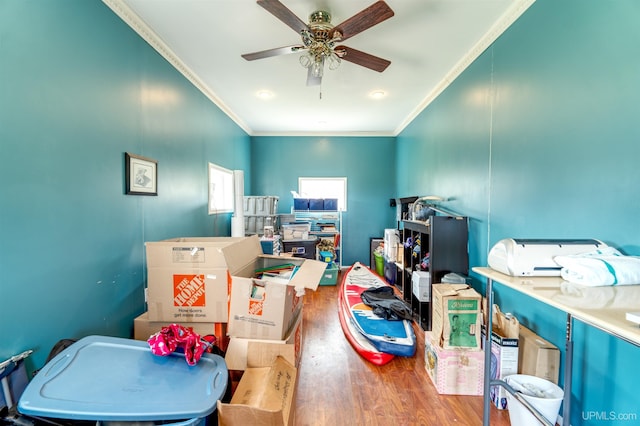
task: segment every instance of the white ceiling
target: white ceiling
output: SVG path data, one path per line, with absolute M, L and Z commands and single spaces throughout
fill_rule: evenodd
M 345 41 L 345 45 L 391 61 L 391 65 L 382 74 L 343 60 L 338 70 L 325 70 L 321 86 L 306 86 L 307 71 L 299 63 L 299 53 L 251 61 L 244 60 L 240 55 L 300 43 L 300 36 L 252 0 L 102 0 L 117 14 L 250 135 L 374 135 L 395 136 L 536 0 L 385 0 L 396 15 Z M 280 0 L 284 5 L 305 22 L 313 11 L 320 9 L 330 13 L 335 26 L 372 4 L 375 0 Z M 370 94 L 380 89 L 387 94 L 381 99 L 371 99 Z M 261 99 L 256 95 L 264 89 L 273 95 L 268 99 Z

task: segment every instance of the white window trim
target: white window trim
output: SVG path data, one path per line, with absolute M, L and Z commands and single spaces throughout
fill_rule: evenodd
M 298 177 L 298 192 L 301 197 L 306 198 L 338 198 L 338 210 L 343 211 L 347 211 L 348 200 L 347 197 L 347 177 Z M 341 183 L 341 194 L 329 193 L 328 192 L 312 193 L 305 192 L 304 187 L 305 182 L 309 182 L 311 181 L 330 181 L 333 183 Z

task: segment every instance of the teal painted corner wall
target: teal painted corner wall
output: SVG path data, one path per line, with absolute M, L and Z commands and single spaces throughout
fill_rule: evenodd
M 100 1 L 62 0 L 53 1 L 0 1 L 0 210 L 0 335 L 0 360 L 30 348 L 36 350 L 28 364 L 31 369 L 41 367 L 52 345 L 60 338 L 78 338 L 90 333 L 131 337 L 133 318 L 144 311 L 143 288 L 146 278 L 144 242 L 180 236 L 230 235 L 230 215 L 207 216 L 207 161 L 229 168 L 248 170 L 250 162 L 249 137 Z M 158 197 L 124 195 L 124 152 L 147 156 L 158 161 Z
M 389 206 L 389 198 L 395 198 L 395 138 L 391 137 L 252 137 L 251 148 L 251 160 L 253 176 L 251 183 L 254 193 L 246 195 L 270 195 L 279 197 L 279 213 L 290 213 L 293 202 L 291 191 L 298 191 L 298 177 L 347 177 L 347 210 L 343 215 L 343 265 L 349 265 L 357 261 L 368 265 L 370 261 L 370 238 L 383 236 L 385 228 L 395 227 L 395 209 Z
M 502 238 L 598 238 L 630 255 L 640 255 L 638 160 L 640 156 L 640 131 L 637 105 L 640 89 L 640 3 L 633 0 L 601 1 L 565 0 L 539 0 L 398 136 L 397 192 L 402 193 L 436 194 L 452 198 L 447 207 L 470 218 L 470 266 L 485 266 L 489 248 Z M 574 328 L 575 343 L 571 425 L 632 424 L 617 418 L 628 414 L 640 420 L 637 404 L 637 383 L 640 377 L 635 366 L 640 349 L 577 322 Z M 565 314 L 497 285 L 496 298 L 502 309 L 518 316 L 520 321 L 557 345 L 564 354 Z M 621 309 L 638 309 L 639 300 L 625 300 Z M 485 282 L 475 275 L 475 285 L 482 291 Z M 612 303 L 603 288 L 601 304 Z

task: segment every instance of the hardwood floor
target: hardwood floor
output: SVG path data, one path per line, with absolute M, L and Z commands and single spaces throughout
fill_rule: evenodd
M 414 357 L 397 357 L 384 366 L 375 366 L 358 355 L 346 339 L 340 325 L 337 312 L 337 293 L 339 286 L 320 286 L 316 292 L 308 291 L 304 297 L 303 348 L 299 371 L 295 413 L 295 424 L 299 426 L 324 425 L 408 426 L 427 425 L 441 426 L 454 425 L 474 426 L 482 424 L 482 396 L 438 395 L 424 367 L 424 333 L 414 324 L 418 340 L 418 348 Z M 510 424 L 507 411 L 491 408 L 491 426 L 506 426 Z

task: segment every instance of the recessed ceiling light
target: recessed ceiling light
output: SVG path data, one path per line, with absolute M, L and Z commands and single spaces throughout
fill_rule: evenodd
M 269 99 L 273 97 L 274 96 L 272 92 L 267 90 L 261 90 L 256 93 L 257 97 L 261 99 Z
M 381 90 L 377 90 L 372 92 L 371 92 L 369 96 L 374 99 L 381 99 L 385 97 L 387 93 Z

